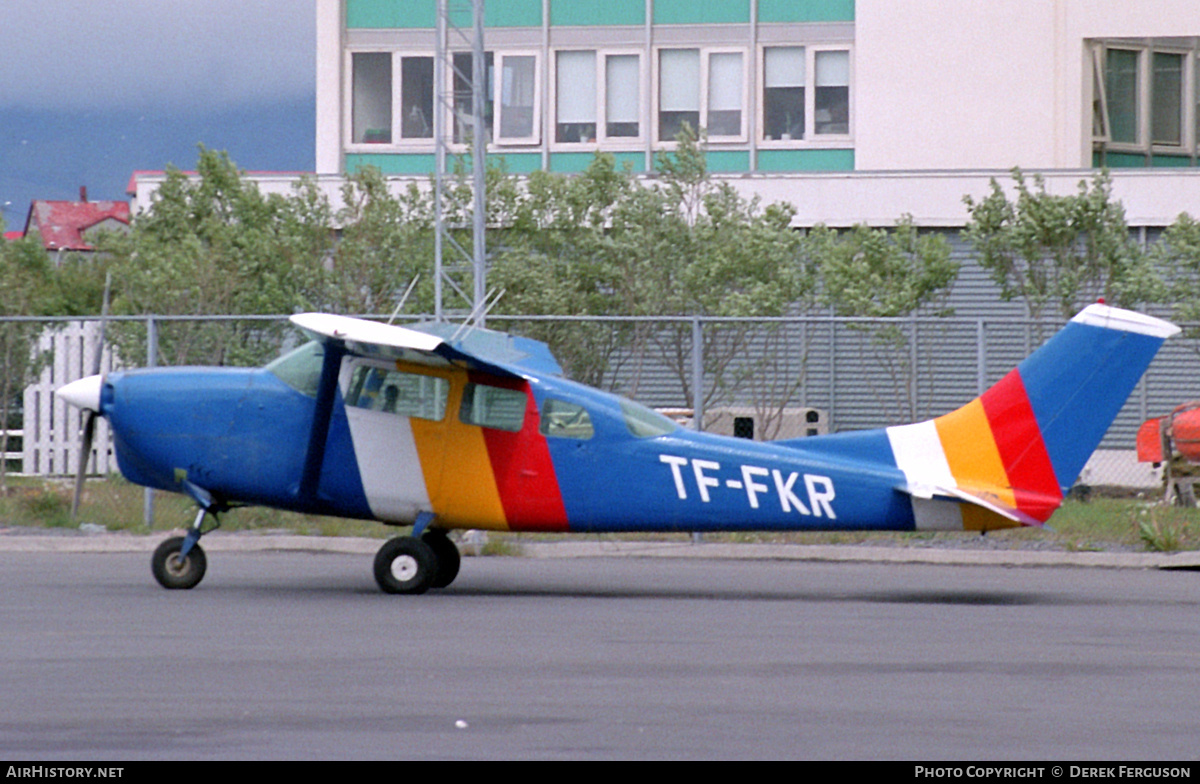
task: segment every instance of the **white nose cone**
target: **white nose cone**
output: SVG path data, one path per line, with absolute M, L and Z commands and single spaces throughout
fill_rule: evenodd
M 56 390 L 55 394 L 69 404 L 79 408 L 99 412 L 101 391 L 103 380 L 103 375 L 92 375 L 70 383 Z

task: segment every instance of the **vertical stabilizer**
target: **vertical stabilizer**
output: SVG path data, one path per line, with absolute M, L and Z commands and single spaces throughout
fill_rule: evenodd
M 1077 314 L 1065 327 L 986 392 L 962 408 L 931 421 L 886 429 L 897 465 L 905 473 L 916 511 L 918 499 L 954 498 L 971 504 L 963 509 L 963 525 L 968 528 L 989 528 L 1004 524 L 1003 520 L 1031 524 L 1043 522 L 1056 510 L 1165 339 L 1179 332 L 1177 326 L 1153 317 L 1096 303 Z

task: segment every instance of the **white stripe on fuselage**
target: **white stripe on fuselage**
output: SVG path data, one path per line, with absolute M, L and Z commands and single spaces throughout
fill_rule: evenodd
M 925 530 L 963 530 L 960 505 L 956 502 L 932 499 L 933 489 L 939 487 L 951 488 L 958 486 L 950 468 L 934 421 L 928 421 L 900 426 L 888 427 L 886 431 L 897 466 L 904 474 L 908 483 L 916 529 Z
M 346 411 L 351 433 L 355 456 L 368 504 L 373 515 L 382 520 L 411 523 L 419 512 L 430 510 L 431 506 L 413 433 L 408 419 L 395 414 L 347 407 Z

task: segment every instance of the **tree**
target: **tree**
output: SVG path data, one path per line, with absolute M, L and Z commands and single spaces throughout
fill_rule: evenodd
M 320 259 L 333 242 L 325 212 L 314 200 L 313 192 L 301 184 L 300 197 L 289 200 L 277 195 L 263 196 L 254 184 L 245 181 L 227 154 L 201 148 L 195 180 L 172 168 L 149 209 L 135 218 L 129 235 L 111 236 L 98 247 L 113 256 L 116 312 L 163 315 L 228 315 L 288 313 L 307 308 L 318 299 Z M 190 321 L 177 324 L 160 335 L 159 352 L 166 364 L 257 364 L 277 352 L 283 327 L 264 322 Z M 144 356 L 144 336 L 125 328 L 114 330 L 114 336 L 125 356 Z
M 432 311 L 434 286 L 433 211 L 430 197 L 412 182 L 399 196 L 392 196 L 385 178 L 378 169 L 367 167 L 349 176 L 342 190 L 343 208 L 336 214 L 336 224 L 342 228 L 340 239 L 329 253 L 327 263 L 322 266 L 322 283 L 320 287 L 320 305 L 323 309 L 356 314 L 390 312 L 413 280 L 418 280 L 418 287 L 407 303 L 409 311 L 428 312 Z M 320 221 L 319 215 L 309 221 Z
M 0 230 L 0 278 L 5 282 L 0 288 L 0 314 L 7 316 L 46 316 L 53 310 L 61 294 L 56 289 L 53 278 L 54 268 L 49 256 L 36 238 L 27 237 L 11 242 L 4 240 Z M 36 351 L 37 338 L 47 328 L 44 322 L 5 321 L 0 322 L 0 454 L 8 452 L 8 430 L 15 424 L 13 404 L 41 370 L 48 357 Z M 0 494 L 7 491 L 7 460 L 0 459 Z
M 1200 321 L 1200 222 L 1184 212 L 1165 230 L 1159 240 L 1151 248 L 1148 254 L 1155 273 L 1141 289 L 1156 287 L 1158 296 L 1153 301 L 1164 301 L 1172 303 L 1172 316 L 1180 321 L 1193 324 L 1186 330 L 1189 338 L 1200 338 L 1200 332 L 1194 324 Z
M 497 313 L 557 315 L 616 315 L 625 313 L 631 294 L 627 283 L 636 284 L 636 276 L 627 278 L 611 249 L 613 238 L 609 231 L 616 208 L 635 198 L 636 181 L 628 170 L 618 171 L 610 154 L 597 154 L 587 169 L 575 178 L 539 171 L 530 174 L 520 198 L 511 202 L 510 222 L 505 229 L 493 235 L 493 264 L 488 276 L 492 285 L 505 291 Z M 618 347 L 628 340 L 631 330 L 627 324 L 592 322 L 534 322 L 522 328 L 527 334 L 548 343 L 567 375 L 590 385 L 601 386 Z
M 708 175 L 702 141 L 685 129 L 673 154 L 659 156 L 657 181 L 644 182 L 627 169 L 617 170 L 610 155 L 599 154 L 585 172 L 575 177 L 544 173 L 533 173 L 519 198 L 511 200 L 511 220 L 497 238 L 499 247 L 491 281 L 507 289 L 502 307 L 514 312 L 632 316 L 684 316 L 748 317 L 782 315 L 811 285 L 797 263 L 801 237 L 789 227 L 794 208 L 782 204 L 765 206 L 740 196 L 730 185 L 714 183 Z M 538 327 L 573 376 L 596 384 L 605 374 L 619 344 L 633 364 L 630 394 L 637 394 L 640 364 L 653 352 L 673 370 L 687 399 L 691 400 L 692 325 L 636 321 L 622 327 L 545 325 Z M 731 395 L 748 372 L 744 351 L 754 326 L 743 323 L 704 330 L 703 359 L 706 378 L 705 406 Z
M 935 315 L 949 315 L 949 311 L 939 307 L 959 272 L 959 264 L 951 259 L 949 244 L 942 235 L 920 233 L 910 215 L 904 215 L 890 231 L 858 224 L 844 234 L 823 226 L 816 227 L 808 237 L 808 251 L 821 278 L 821 300 L 841 316 L 858 316 L 875 319 L 907 316 L 923 308 L 931 308 Z M 899 409 L 892 407 L 897 396 L 876 394 L 888 417 L 910 421 L 916 418 L 915 373 L 908 330 L 903 325 L 890 323 L 883 326 L 861 326 L 871 332 L 875 360 L 886 370 L 903 404 Z
M 1084 303 L 1102 295 L 1111 304 L 1132 305 L 1148 296 L 1146 259 L 1130 236 L 1122 204 L 1111 199 L 1111 183 L 1106 172 L 1097 173 L 1090 184 L 1080 180 L 1077 194 L 1062 196 L 1048 194 L 1042 175 L 1035 175 L 1032 190 L 1019 168 L 1011 170 L 1017 196 L 1012 202 L 993 178 L 990 194 L 977 202 L 968 195 L 963 198 L 971 218 L 962 235 L 976 250 L 980 263 L 1000 288 L 1003 300 L 1020 299 L 1024 301 L 1032 318 L 1039 321 L 1054 307 L 1064 319 L 1073 316 Z

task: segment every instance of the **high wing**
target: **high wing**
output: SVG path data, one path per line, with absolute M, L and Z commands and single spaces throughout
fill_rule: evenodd
M 436 367 L 458 366 L 473 370 L 482 370 L 502 377 L 517 378 L 522 376 L 509 369 L 457 349 L 442 337 L 413 329 L 327 313 L 305 313 L 291 316 L 290 321 L 313 339 L 323 343 L 334 342 L 340 343 L 348 353 L 373 358 L 407 362 Z

